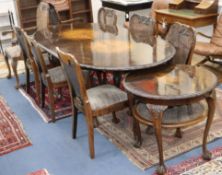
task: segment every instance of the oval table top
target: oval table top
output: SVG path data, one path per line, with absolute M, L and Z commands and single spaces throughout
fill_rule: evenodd
M 145 72 L 132 73 L 127 76 L 123 83 L 126 90 L 136 96 L 152 100 L 158 100 L 158 101 L 162 100 L 171 101 L 182 100 L 200 97 L 212 91 L 216 86 L 218 81 L 216 75 L 207 69 L 203 67 L 192 66 L 188 65 L 175 65 L 177 66 L 163 70 L 155 72 Z
M 92 24 L 87 24 L 70 25 L 62 26 L 59 31 L 59 32 L 55 30 L 55 32 L 50 31 L 46 31 L 42 32 L 38 31 L 35 33 L 34 38 L 44 50 L 57 57 L 56 46 L 57 46 L 64 51 L 72 54 L 76 57 L 80 64 L 82 68 L 101 70 L 122 71 L 138 70 L 140 69 L 153 68 L 170 62 L 175 53 L 175 48 L 170 44 L 164 40 L 160 38 L 156 38 L 153 42 L 149 44 L 142 41 L 140 43 L 138 39 L 134 40 L 136 34 L 132 35 L 125 27 L 117 26 L 116 30 L 103 30 L 98 24 L 90 23 Z

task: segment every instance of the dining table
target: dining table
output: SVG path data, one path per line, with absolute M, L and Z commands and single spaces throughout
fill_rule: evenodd
M 114 83 L 119 86 L 122 73 L 147 69 L 161 69 L 161 67 L 170 64 L 175 53 L 175 48 L 171 44 L 160 37 L 148 36 L 148 34 L 139 32 L 138 33 L 134 33 L 122 26 L 115 26 L 115 30 L 107 29 L 97 23 L 82 23 L 80 24 L 68 24 L 49 28 L 49 29 L 38 31 L 34 34 L 34 38 L 37 42 L 41 49 L 47 52 L 54 57 L 58 58 L 56 47 L 75 56 L 79 63 L 81 68 L 96 71 L 112 72 L 114 76 Z

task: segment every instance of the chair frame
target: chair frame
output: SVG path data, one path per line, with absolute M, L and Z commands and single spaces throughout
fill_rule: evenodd
M 90 105 L 88 98 L 85 84 L 84 79 L 82 72 L 82 70 L 78 62 L 74 56 L 70 54 L 65 53 L 58 48 L 56 48 L 58 54 L 60 59 L 61 64 L 64 70 L 64 64 L 70 65 L 73 66 L 74 72 L 75 72 L 77 77 L 78 77 L 78 82 L 80 86 L 80 91 L 82 98 L 76 97 L 74 89 L 69 81 L 68 82 L 69 86 L 70 94 L 72 98 L 72 113 L 73 117 L 72 130 L 72 136 L 75 140 L 77 132 L 77 119 L 78 111 L 79 111 L 83 112 L 87 123 L 88 131 L 88 139 L 90 152 L 90 156 L 92 159 L 95 157 L 94 142 L 94 130 L 93 132 L 94 126 L 94 122 L 93 120 L 97 117 L 110 113 L 112 113 L 113 117 L 113 121 L 114 123 L 118 123 L 119 122 L 116 116 L 115 112 L 123 109 L 127 107 L 128 107 L 128 102 L 127 100 L 122 102 L 117 103 L 101 109 L 93 110 Z M 66 75 L 67 76 L 67 80 L 69 80 L 68 76 Z
M 41 97 L 39 97 L 41 102 L 41 107 L 44 107 L 45 103 L 45 87 L 48 87 L 48 91 L 50 107 L 50 111 L 52 119 L 52 123 L 56 121 L 55 114 L 55 99 L 53 93 L 55 89 L 59 89 L 60 94 L 62 88 L 67 86 L 67 82 L 65 81 L 56 83 L 52 82 L 50 75 L 49 77 L 48 69 L 51 68 L 46 66 L 48 65 L 46 65 L 43 57 L 42 52 L 39 45 L 35 40 L 31 40 L 31 45 L 33 49 L 36 53 L 38 58 L 36 58 L 35 59 L 39 61 L 39 64 L 37 64 L 38 68 L 38 70 L 41 70 L 40 74 L 42 75 L 40 79 L 40 91 Z M 44 83 L 43 78 L 46 82 L 44 85 Z

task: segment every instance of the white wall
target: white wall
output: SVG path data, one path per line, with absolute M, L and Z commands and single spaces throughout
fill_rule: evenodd
M 0 13 L 8 12 L 8 10 L 12 11 L 13 13 L 14 18 L 16 25 L 18 20 L 17 19 L 17 18 L 15 6 L 16 2 L 16 0 L 0 0 Z
M 102 5 L 101 0 L 94 0 L 90 1 L 92 2 L 93 16 L 94 23 L 95 22 L 97 22 L 97 13 L 99 9 Z

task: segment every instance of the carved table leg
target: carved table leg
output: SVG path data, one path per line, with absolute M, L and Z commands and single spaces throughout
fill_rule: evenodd
M 162 139 L 161 126 L 163 114 L 164 112 L 167 108 L 167 106 L 163 106 L 157 105 L 148 104 L 147 107 L 149 110 L 153 118 L 153 121 L 155 132 L 156 137 L 157 141 L 158 148 L 159 154 L 159 165 L 156 170 L 157 174 L 162 175 L 166 172 L 166 167 L 164 163 L 163 152 L 162 143 Z
M 207 98 L 206 96 L 206 100 L 208 105 L 208 113 L 205 129 L 204 131 L 203 142 L 202 148 L 203 152 L 203 159 L 208 160 L 212 159 L 211 158 L 211 153 L 208 151 L 207 146 L 207 137 L 209 133 L 210 128 L 213 120 L 215 109 L 215 91 L 213 91 Z
M 122 75 L 121 77 L 122 73 L 120 72 L 113 72 L 113 78 L 114 84 L 116 87 L 120 87 L 121 81 Z
M 133 132 L 135 141 L 134 146 L 137 148 L 141 147 L 142 143 L 141 131 L 140 128 L 139 123 L 133 114 L 134 99 L 132 94 L 128 93 L 128 94 L 129 110 L 131 114 L 133 117 Z

